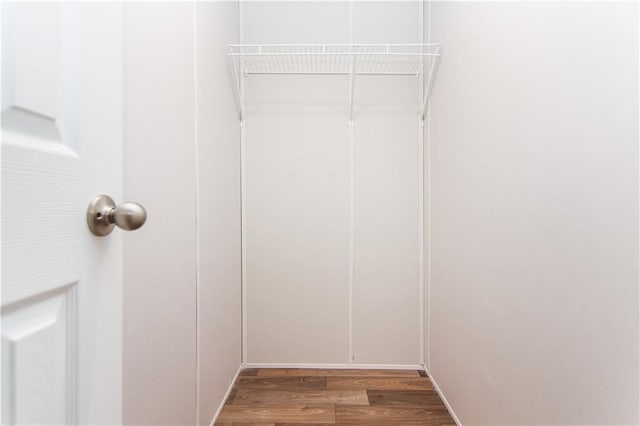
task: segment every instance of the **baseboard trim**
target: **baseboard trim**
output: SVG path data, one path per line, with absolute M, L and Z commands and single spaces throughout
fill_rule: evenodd
M 235 374 L 225 394 L 223 399 L 219 405 L 211 421 L 210 426 L 214 426 L 232 390 L 235 383 L 243 368 L 245 368 L 244 364 L 241 364 Z
M 406 365 L 384 364 L 325 364 L 303 363 L 247 363 L 243 366 L 246 368 L 294 368 L 317 369 L 383 369 L 414 370 L 424 370 L 423 365 Z
M 438 385 L 436 381 L 429 370 L 426 366 L 421 366 L 421 369 L 424 370 L 427 375 L 431 381 L 436 391 L 440 397 L 457 426 L 462 426 L 461 422 L 455 413 L 453 409 Z

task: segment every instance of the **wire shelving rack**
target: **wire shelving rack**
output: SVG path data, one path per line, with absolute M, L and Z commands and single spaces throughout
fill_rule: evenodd
M 437 62 L 440 55 L 440 45 L 435 43 L 417 43 L 413 44 L 229 44 L 229 56 L 232 62 L 235 87 L 240 108 L 240 119 L 244 121 L 243 88 L 243 78 L 252 75 L 344 75 L 349 77 L 349 123 L 352 123 L 354 85 L 355 77 L 361 75 L 402 76 L 424 76 L 424 91 L 419 111 L 423 120 L 436 69 Z

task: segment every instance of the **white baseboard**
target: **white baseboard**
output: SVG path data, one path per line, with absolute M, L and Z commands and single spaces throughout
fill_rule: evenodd
M 235 374 L 231 381 L 229 386 L 212 419 L 210 426 L 214 426 L 214 425 L 222 410 L 236 382 L 239 375 L 243 368 L 245 368 L 244 364 L 241 364 Z
M 462 424 L 444 395 L 429 370 L 426 366 L 422 366 L 422 371 L 423 369 L 431 381 L 436 391 L 440 397 L 447 409 L 449 413 L 455 422 L 457 426 L 462 426 Z
M 411 370 L 424 370 L 423 365 L 405 365 L 383 364 L 336 364 L 292 363 L 248 363 L 243 366 L 246 368 L 293 368 L 316 369 L 388 369 Z

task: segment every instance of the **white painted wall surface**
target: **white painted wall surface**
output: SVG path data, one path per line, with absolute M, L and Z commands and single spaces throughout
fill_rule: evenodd
M 418 120 L 419 79 L 412 77 L 395 77 L 361 76 L 355 82 L 354 119 L 354 220 L 355 226 L 353 332 L 354 362 L 369 364 L 388 364 L 413 365 L 422 363 L 419 354 L 419 289 L 418 226 L 420 218 L 418 208 L 418 138 L 420 130 Z M 354 43 L 419 43 L 420 14 L 419 2 L 354 2 Z
M 196 415 L 196 172 L 193 5 L 189 3 L 152 3 L 125 3 L 125 40 L 124 85 L 125 101 L 124 198 L 140 202 L 148 211 L 147 223 L 133 235 L 124 237 L 124 424 L 194 424 Z
M 442 56 L 431 103 L 430 157 L 431 179 L 431 318 L 430 371 L 463 424 L 638 424 L 638 31 L 638 7 L 636 3 L 556 2 L 525 3 L 517 2 L 434 2 L 432 6 L 432 39 L 442 43 Z
M 198 224 L 198 390 L 198 424 L 210 424 L 216 410 L 222 402 L 229 385 L 241 363 L 241 245 L 240 220 L 241 216 L 240 171 L 240 137 L 232 78 L 227 57 L 227 45 L 239 39 L 239 19 L 238 2 L 195 3 L 195 18 L 197 122 Z
M 348 129 L 346 123 L 346 80 L 338 77 L 252 76 L 246 80 L 246 126 L 245 130 L 246 176 L 246 260 L 247 362 L 263 363 L 346 363 L 348 359 L 348 225 L 349 221 L 348 174 Z M 348 3 L 256 2 L 243 5 L 244 43 L 300 43 L 347 42 L 348 36 Z
M 148 221 L 135 238 L 125 238 L 125 261 L 124 422 L 130 424 L 210 424 L 241 362 L 240 165 L 239 131 L 233 87 L 226 54 L 228 43 L 237 41 L 239 30 L 238 2 L 208 3 L 137 3 L 125 4 L 125 197 L 142 203 L 148 209 Z
M 362 111 L 354 117 L 355 198 L 354 316 L 353 335 L 355 361 L 359 363 L 419 365 L 419 295 L 418 222 L 420 218 L 418 208 L 418 127 L 417 101 L 418 97 L 417 78 L 409 77 L 385 85 L 384 77 L 370 76 L 357 79 L 355 111 Z
M 348 126 L 348 78 L 340 76 L 249 76 L 246 81 L 246 209 L 247 361 L 251 363 L 332 363 L 419 364 L 418 220 L 418 79 L 411 77 L 373 77 L 356 79 L 354 120 L 355 236 L 353 322 L 349 325 L 350 133 Z M 243 5 L 244 43 L 349 43 L 349 2 L 248 2 Z M 419 42 L 419 2 L 359 3 L 354 4 L 354 42 Z M 353 342 L 353 358 L 349 356 L 350 328 Z
M 315 79 L 316 87 L 307 84 L 308 78 L 264 76 L 250 81 L 247 87 L 247 105 L 274 105 L 262 114 L 253 114 L 249 109 L 246 122 L 247 236 L 247 269 L 248 361 L 266 363 L 346 363 L 348 358 L 348 217 L 348 131 L 345 111 L 320 113 L 298 112 L 292 97 L 309 106 L 309 101 L 330 103 L 346 91 L 346 85 L 334 78 Z M 283 105 L 277 113 L 278 104 Z

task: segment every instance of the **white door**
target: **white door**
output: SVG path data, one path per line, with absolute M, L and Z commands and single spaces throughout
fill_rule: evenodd
M 117 424 L 122 422 L 122 231 L 117 229 L 106 237 L 95 237 L 88 230 L 85 217 L 87 205 L 97 194 L 109 194 L 117 201 L 122 201 L 122 5 L 117 3 L 59 3 L 3 2 L 2 7 L 2 263 L 1 322 L 2 424 Z

